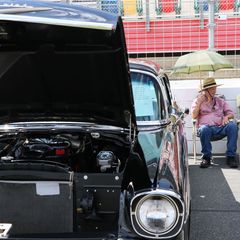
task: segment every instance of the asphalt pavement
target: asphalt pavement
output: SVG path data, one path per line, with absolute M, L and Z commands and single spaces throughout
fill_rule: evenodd
M 191 196 L 192 198 L 191 205 L 192 203 L 190 240 L 240 240 L 240 168 L 234 169 L 229 168 L 226 164 L 225 157 L 221 156 L 214 157 L 213 163 L 209 168 L 205 169 L 199 168 L 200 160 L 195 163 L 191 157 L 189 160 L 189 166 L 191 186 Z

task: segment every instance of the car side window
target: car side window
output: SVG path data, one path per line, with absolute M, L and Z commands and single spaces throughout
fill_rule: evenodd
M 149 75 L 141 73 L 137 73 L 133 72 L 132 74 L 131 72 L 132 87 L 137 121 L 158 121 L 166 118 L 166 112 L 164 104 L 164 101 L 161 100 L 162 97 L 161 90 L 156 79 Z

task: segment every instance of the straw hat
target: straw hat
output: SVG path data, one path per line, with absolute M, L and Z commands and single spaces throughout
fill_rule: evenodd
M 221 86 L 223 84 L 217 84 L 214 78 L 211 77 L 204 79 L 200 87 L 199 93 L 200 92 L 202 91 L 210 88 L 213 87 Z

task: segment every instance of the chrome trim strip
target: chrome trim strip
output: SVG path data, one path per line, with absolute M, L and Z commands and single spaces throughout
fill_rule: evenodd
M 21 130 L 25 129 L 25 130 L 52 129 L 50 130 L 61 129 L 82 129 L 86 128 L 87 129 L 104 130 L 115 130 L 123 132 L 125 131 L 129 131 L 129 129 L 126 129 L 121 127 L 106 125 L 102 125 L 90 122 L 77 122 L 57 121 L 38 121 L 34 122 L 14 122 L 0 125 L 0 131 Z
M 185 206 L 186 211 L 186 215 L 184 220 L 184 224 L 186 224 L 188 219 L 189 218 L 191 209 L 190 210 L 191 206 L 191 195 L 189 194 L 187 198 L 184 199 L 186 199 L 185 204 L 186 208 Z M 185 190 L 189 193 L 191 192 L 190 187 L 189 177 L 190 176 L 186 177 L 187 183 L 186 182 L 187 186 L 187 190 Z
M 0 9 L 0 13 L 9 14 L 25 13 L 30 12 L 47 11 L 52 10 L 52 8 L 46 7 L 32 7 L 28 6 L 30 7 L 25 6 L 19 7 L 10 7 L 9 5 L 9 8 Z M 7 6 L 1 5 L 0 5 L 1 7 L 5 7 Z
M 170 122 L 168 120 L 164 119 L 162 120 L 151 120 L 153 121 L 149 120 L 145 121 L 141 120 L 139 122 L 139 120 L 137 121 L 138 125 L 143 126 L 154 126 L 152 125 L 157 126 L 161 126 L 166 125 Z
M 161 125 L 159 120 L 151 120 L 153 121 L 149 120 L 145 120 L 147 121 L 141 120 L 139 121 L 138 119 L 137 123 L 140 125 L 159 125 L 160 126 Z
M 18 15 L 10 14 L 0 14 L 0 20 L 14 21 L 19 22 L 33 23 L 46 24 L 60 26 L 64 26 L 80 28 L 96 29 L 101 30 L 108 30 L 110 31 L 115 29 L 115 27 L 113 24 L 107 23 L 86 22 L 75 20 L 71 20 L 52 18 L 39 17 L 29 16 Z
M 153 239 L 169 239 L 174 237 L 178 235 L 182 229 L 184 221 L 185 205 L 182 200 L 179 194 L 176 193 L 171 191 L 159 189 L 155 189 L 157 190 L 154 190 L 146 192 L 142 192 L 138 194 L 133 197 L 130 203 L 130 213 L 131 223 L 134 230 L 139 236 L 145 237 Z M 151 236 L 142 234 L 137 231 L 133 223 L 133 219 L 132 216 L 137 214 L 134 214 L 136 213 L 132 211 L 132 206 L 134 199 L 135 199 L 141 196 L 142 195 L 156 196 L 158 195 L 167 198 L 176 197 L 174 198 L 178 199 L 182 206 L 183 212 L 184 213 L 179 213 L 178 209 L 176 206 L 178 213 L 178 218 L 176 222 L 171 229 L 168 230 L 168 231 L 161 234 L 156 234 L 149 232 L 142 228 L 140 224 L 137 225 L 145 232 L 151 235 L 153 236 Z M 182 216 L 181 225 L 178 231 L 174 234 L 170 236 L 164 236 L 168 233 L 174 228 L 179 220 L 179 217 Z M 172 201 L 176 204 L 174 200 L 171 199 L 171 202 Z M 137 222 L 137 217 L 136 220 Z

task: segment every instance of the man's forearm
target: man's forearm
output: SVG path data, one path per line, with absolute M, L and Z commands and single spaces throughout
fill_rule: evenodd
M 200 104 L 196 105 L 192 110 L 192 118 L 194 119 L 198 118 L 199 113 L 200 109 Z
M 206 99 L 205 95 L 199 95 L 195 102 L 195 103 L 192 108 L 192 117 L 193 119 L 197 119 L 200 111 L 201 105 Z

